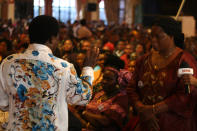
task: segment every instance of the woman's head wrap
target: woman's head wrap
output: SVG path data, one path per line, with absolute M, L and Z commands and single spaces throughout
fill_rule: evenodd
M 119 71 L 116 69 L 112 67 L 105 67 L 105 70 L 109 70 L 115 73 L 117 77 L 118 83 L 121 87 L 127 87 L 128 84 L 131 79 L 132 75 L 132 73 L 127 70 L 122 69 Z

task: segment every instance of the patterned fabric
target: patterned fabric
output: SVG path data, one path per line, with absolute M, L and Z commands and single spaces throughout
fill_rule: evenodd
M 96 93 L 94 97 L 91 101 L 86 107 L 86 110 L 89 112 L 96 114 L 105 114 L 108 118 L 112 120 L 120 127 L 121 127 L 128 112 L 128 98 L 126 92 L 127 91 L 121 91 L 115 95 L 109 98 L 106 98 L 106 95 L 104 91 L 103 90 L 101 91 Z M 105 128 L 108 130 L 113 131 L 115 127 L 114 125 L 111 125 L 108 127 L 99 127 L 103 129 L 101 130 L 106 130 Z M 105 98 L 107 99 L 102 99 Z
M 156 52 L 151 52 L 143 56 L 137 60 L 134 74 L 130 83 L 131 85 L 127 88 L 127 92 L 132 105 L 139 101 L 146 105 L 151 105 L 156 104 L 161 102 L 165 102 L 168 107 L 168 111 L 159 113 L 156 116 L 158 120 L 158 124 L 161 131 L 173 131 L 177 130 L 184 131 L 197 131 L 196 124 L 196 99 L 197 97 L 196 92 L 196 87 L 190 86 L 191 91 L 190 95 L 185 92 L 185 87 L 184 83 L 177 75 L 178 68 L 180 67 L 180 63 L 184 60 L 188 64 L 190 68 L 193 68 L 194 72 L 194 77 L 197 77 L 197 70 L 196 66 L 197 64 L 194 58 L 188 53 L 177 47 L 173 55 L 169 57 L 166 61 L 163 66 L 159 66 L 153 63 L 151 57 L 156 55 Z M 146 122 L 140 123 L 140 127 L 139 131 L 147 131 L 147 126 L 148 126 Z M 133 127 L 133 123 L 131 123 L 131 127 Z
M 75 104 L 82 105 L 87 104 L 91 97 L 92 92 L 90 86 L 92 85 L 93 75 L 93 70 L 91 67 L 87 67 L 83 68 L 81 78 L 77 77 L 76 72 L 72 64 L 65 61 L 54 56 L 49 48 L 43 45 L 37 44 L 32 44 L 27 50 L 24 54 L 18 54 L 12 55 L 6 58 L 1 65 L 0 80 L 0 109 L 5 110 L 9 105 L 9 116 L 10 114 L 7 130 L 22 131 L 20 130 L 30 131 L 28 130 L 37 131 L 53 131 L 55 130 L 60 131 L 64 131 L 68 130 L 68 117 L 67 102 L 70 104 Z
M 120 114 L 121 117 L 125 117 L 126 115 L 126 113 L 124 109 L 120 107 L 121 106 L 117 104 L 119 103 L 113 103 L 114 99 L 116 99 L 121 96 L 126 96 L 126 93 L 124 92 L 122 92 L 113 97 L 110 98 L 104 101 L 102 101 L 102 96 L 106 95 L 105 94 L 104 91 L 101 91 L 97 93 L 92 101 L 88 104 L 86 108 L 87 110 L 96 114 L 100 114 L 100 113 L 105 111 L 109 109 L 113 110 L 117 110 L 115 111 Z
M 4 129 L 7 125 L 9 113 L 7 112 L 0 111 L 0 131 L 4 130 Z
M 102 68 L 98 65 L 94 67 L 94 77 L 93 86 L 94 86 L 101 82 L 101 81 L 103 77 Z M 94 90 L 94 87 L 93 88 Z

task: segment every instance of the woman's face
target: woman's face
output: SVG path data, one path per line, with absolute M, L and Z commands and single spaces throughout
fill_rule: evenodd
M 167 49 L 169 48 L 169 44 L 170 42 L 173 38 L 168 35 L 163 31 L 161 27 L 157 26 L 153 26 L 152 29 L 152 35 L 151 33 L 152 37 L 152 47 L 157 51 L 162 52 L 162 51 Z
M 130 61 L 128 66 L 128 70 L 133 73 L 135 70 L 135 66 L 136 62 L 133 60 L 134 61 Z
M 112 71 L 107 69 L 105 69 L 103 73 L 103 78 L 101 84 L 104 90 L 107 91 L 113 91 L 111 90 L 113 87 L 114 89 L 117 83 L 117 78 L 116 74 Z
M 84 63 L 85 58 L 85 54 L 81 53 L 79 53 L 76 58 L 76 61 L 80 68 L 82 68 Z
M 65 51 L 71 51 L 73 48 L 73 44 L 71 40 L 67 40 L 64 42 L 63 49 Z
M 91 49 L 91 43 L 88 41 L 84 41 L 82 44 L 81 50 L 88 51 Z
M 104 67 L 104 63 L 106 58 L 106 55 L 104 54 L 99 54 L 97 62 L 97 63 L 102 69 Z
M 134 46 L 130 44 L 129 45 L 128 43 L 125 47 L 124 52 L 125 54 L 130 55 L 132 52 L 133 54 Z
M 125 46 L 125 43 L 122 41 L 120 41 L 117 46 L 117 50 L 121 50 L 120 51 L 124 50 Z

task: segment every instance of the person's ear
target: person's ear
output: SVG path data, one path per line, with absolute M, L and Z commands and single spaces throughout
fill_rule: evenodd
M 173 42 L 174 40 L 174 36 L 169 36 L 169 37 Z

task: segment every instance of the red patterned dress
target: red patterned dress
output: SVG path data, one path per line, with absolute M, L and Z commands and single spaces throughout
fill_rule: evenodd
M 168 111 L 161 113 L 156 116 L 159 121 L 158 123 L 160 127 L 160 131 L 176 131 L 174 130 L 183 131 L 196 131 L 196 125 L 195 121 L 196 113 L 195 106 L 196 108 L 196 93 L 197 93 L 195 88 L 191 86 L 191 93 L 187 94 L 185 91 L 185 87 L 182 80 L 177 76 L 177 72 L 181 62 L 184 61 L 188 63 L 190 67 L 194 69 L 194 76 L 197 77 L 197 65 L 195 60 L 189 53 L 185 52 L 179 48 L 176 48 L 175 53 L 168 59 L 163 67 L 158 67 L 152 63 L 152 56 L 155 53 L 151 52 L 143 56 L 143 57 L 136 62 L 136 69 L 134 74 L 133 79 L 130 85 L 127 89 L 129 95 L 129 99 L 133 104 L 138 101 L 140 101 L 146 105 L 152 105 L 164 101 L 168 106 Z M 140 131 L 149 131 L 145 129 L 146 123 L 142 123 L 140 127 Z

